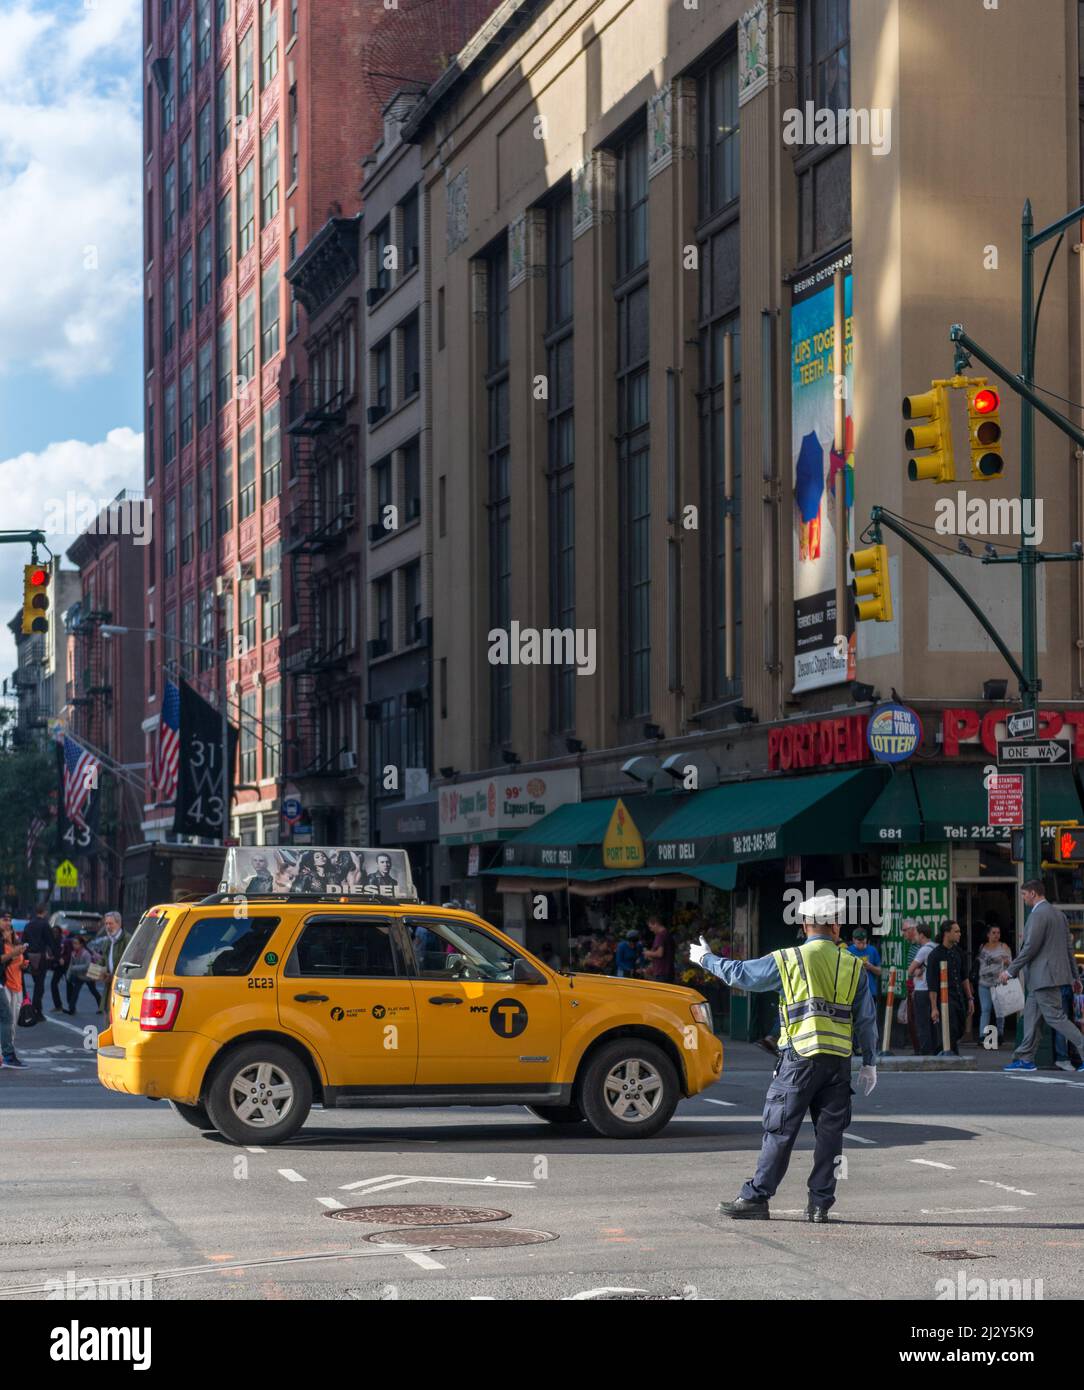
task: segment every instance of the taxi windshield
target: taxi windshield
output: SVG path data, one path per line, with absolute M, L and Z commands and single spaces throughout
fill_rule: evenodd
M 423 976 L 465 980 L 511 981 L 516 954 L 502 942 L 476 927 L 465 922 L 428 919 L 412 922 L 412 937 L 418 971 Z

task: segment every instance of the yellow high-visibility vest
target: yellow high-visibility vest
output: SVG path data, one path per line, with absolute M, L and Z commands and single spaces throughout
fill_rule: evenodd
M 771 953 L 778 967 L 782 983 L 779 1048 L 790 1046 L 799 1056 L 832 1055 L 849 1058 L 852 1054 L 853 1003 L 862 980 L 863 968 L 860 960 L 828 938 L 815 938 L 796 948 L 787 948 Z

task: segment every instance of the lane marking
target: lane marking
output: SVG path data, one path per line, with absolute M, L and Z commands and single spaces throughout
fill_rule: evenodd
M 1016 1206 L 995 1206 L 983 1208 L 952 1208 L 930 1209 L 920 1209 L 921 1214 L 971 1214 L 994 1213 L 1007 1213 L 1024 1211 L 1024 1208 Z
M 878 1141 L 854 1134 L 849 1131 L 844 1131 L 843 1139 L 867 1145 L 877 1145 Z
M 364 1189 L 367 1194 L 374 1192 L 423 1183 L 528 1189 L 534 1189 L 536 1184 L 532 1182 L 511 1180 L 500 1180 L 490 1177 L 482 1179 L 470 1178 L 415 1176 L 389 1174 L 342 1185 L 339 1190 L 351 1191 Z
M 909 1162 L 920 1165 L 929 1166 L 940 1169 L 955 1171 L 955 1165 L 951 1165 L 944 1163 L 930 1160 L 918 1159 L 910 1159 Z
M 1035 1084 L 1055 1084 L 1066 1085 L 1078 1088 L 1084 1084 L 1070 1081 L 1066 1078 L 1049 1078 L 1020 1073 L 1007 1073 L 1014 1080 L 1026 1081 Z
M 289 1181 L 294 1182 L 303 1182 L 308 1181 L 293 1169 L 285 1168 L 278 1170 L 279 1174 Z
M 709 1103 L 729 1107 L 736 1107 L 738 1103 L 706 1097 L 697 1097 L 705 1103 Z
M 94 1085 L 96 1086 L 100 1084 L 96 1076 L 93 1078 L 68 1078 L 63 1080 L 61 1084 L 70 1085 Z
M 1038 1195 L 1034 1192 L 1017 1188 L 992 1180 L 978 1179 L 979 1184 L 988 1185 L 1018 1195 L 1033 1196 Z
M 445 1270 L 445 1266 L 425 1254 L 412 1252 L 404 1254 L 404 1258 L 410 1261 L 422 1269 L 431 1270 Z
M 267 1151 L 263 1148 L 255 1146 L 246 1146 L 247 1152 L 255 1154 L 263 1154 Z
M 85 1027 L 91 1027 L 97 1028 L 97 1024 L 88 1023 L 82 1027 L 54 1017 L 50 1017 L 47 1022 L 74 1032 L 82 1037 L 85 1037 Z
M 335 1210 L 340 1209 L 345 1209 L 345 1204 L 341 1202 L 333 1197 L 317 1197 L 318 1203 L 329 1209 Z

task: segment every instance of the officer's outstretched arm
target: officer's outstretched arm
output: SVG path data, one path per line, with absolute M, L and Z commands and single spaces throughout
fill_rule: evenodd
M 733 960 L 713 955 L 701 936 L 699 947 L 695 945 L 690 948 L 690 960 L 716 976 L 729 986 L 753 992 L 777 991 L 782 987 L 778 968 L 774 958 L 770 955 L 746 961 Z

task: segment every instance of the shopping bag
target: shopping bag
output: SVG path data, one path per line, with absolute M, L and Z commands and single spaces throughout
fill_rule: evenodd
M 1023 1010 L 1025 1001 L 1023 986 L 1018 978 L 1011 978 L 1007 984 L 994 985 L 991 991 L 996 1017 L 1005 1017 Z
M 907 1025 L 908 1021 L 908 1000 L 905 998 L 900 1001 L 896 1013 L 897 1021 L 902 1025 Z

